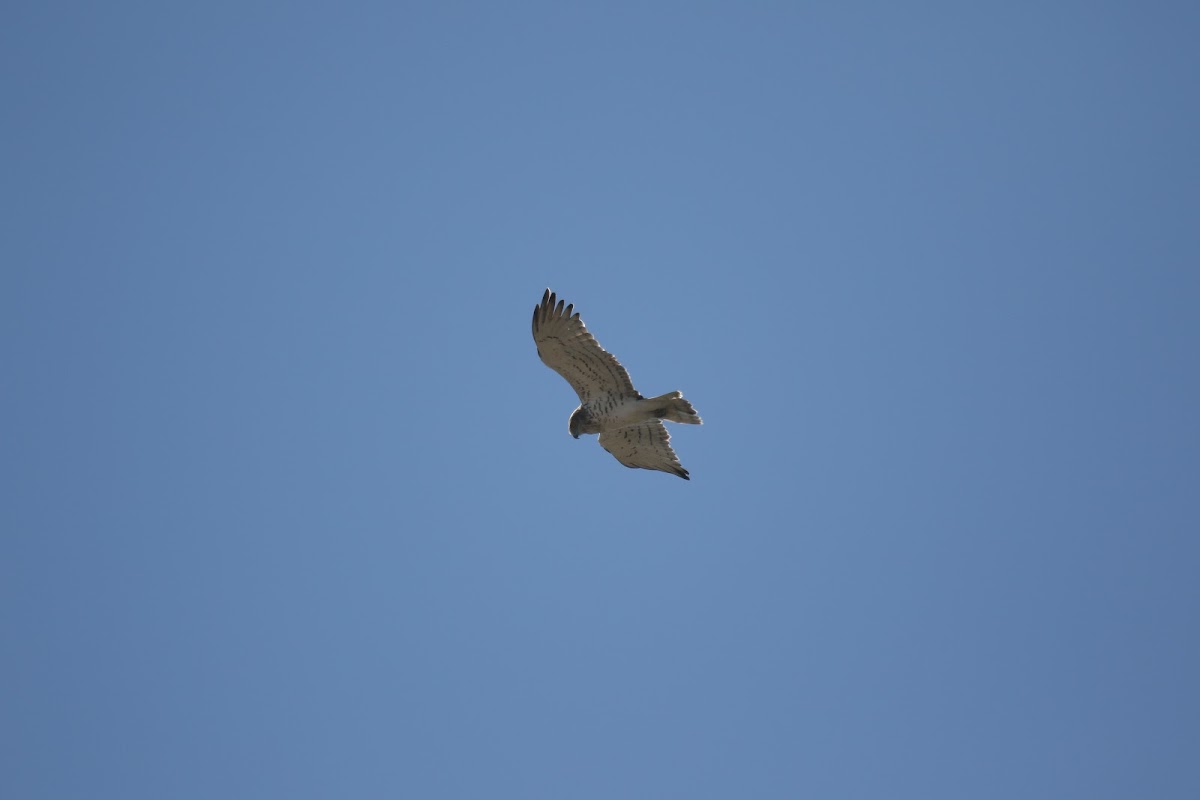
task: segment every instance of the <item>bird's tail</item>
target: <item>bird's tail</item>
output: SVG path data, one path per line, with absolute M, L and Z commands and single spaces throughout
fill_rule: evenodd
M 679 423 L 692 424 L 703 424 L 701 419 L 689 401 L 684 398 L 681 392 L 676 391 L 653 398 L 647 398 L 644 402 L 653 404 L 655 417 Z

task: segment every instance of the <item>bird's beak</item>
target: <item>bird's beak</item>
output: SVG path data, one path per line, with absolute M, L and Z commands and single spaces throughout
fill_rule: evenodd
M 578 439 L 579 438 L 579 434 L 572 434 L 574 439 Z

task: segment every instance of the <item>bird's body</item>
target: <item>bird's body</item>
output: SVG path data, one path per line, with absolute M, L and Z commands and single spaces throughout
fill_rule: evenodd
M 567 380 L 580 398 L 580 406 L 570 415 L 569 432 L 576 438 L 583 434 L 599 434 L 599 444 L 626 466 L 670 472 L 684 479 L 691 479 L 669 444 L 670 437 L 662 420 L 691 424 L 703 424 L 693 407 L 678 391 L 646 399 L 634 387 L 625 369 L 613 355 L 604 350 L 589 332 L 571 305 L 565 305 L 548 288 L 533 315 L 533 335 L 541 360 Z

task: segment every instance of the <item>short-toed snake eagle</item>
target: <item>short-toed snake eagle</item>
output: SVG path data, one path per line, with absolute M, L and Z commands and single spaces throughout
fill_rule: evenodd
M 541 360 L 568 381 L 579 397 L 580 405 L 570 416 L 569 431 L 576 439 L 582 434 L 599 434 L 599 444 L 626 467 L 665 471 L 690 480 L 688 470 L 684 469 L 669 443 L 671 438 L 661 420 L 690 424 L 701 424 L 701 420 L 690 403 L 677 391 L 646 399 L 635 389 L 626 370 L 614 356 L 602 348 L 573 309 L 547 288 L 541 302 L 534 310 L 532 324 L 533 337 Z

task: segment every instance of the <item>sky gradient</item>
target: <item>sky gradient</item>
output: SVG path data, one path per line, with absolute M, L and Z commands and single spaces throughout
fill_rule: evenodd
M 0 28 L 4 169 L 0 190 L 0 349 L 5 370 L 0 519 L 0 796 L 15 798 L 920 798 L 1194 798 L 1200 795 L 1200 510 L 1200 148 L 1200 12 L 1187 3 L 1013 3 L 981 10 L 948 3 L 119 3 L 17 3 Z M 528 321 L 546 286 L 568 300 L 645 395 L 683 390 L 706 424 L 671 429 L 690 481 L 620 466 L 589 437 L 570 438 L 571 388 L 537 360 Z

